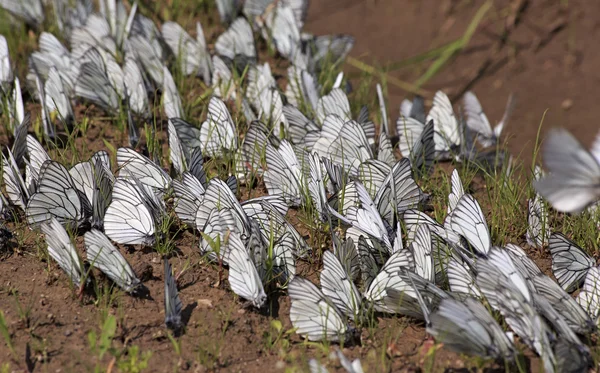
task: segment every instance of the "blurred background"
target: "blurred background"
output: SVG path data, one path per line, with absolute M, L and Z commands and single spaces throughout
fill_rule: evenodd
M 538 130 L 542 124 L 542 136 L 550 127 L 565 126 L 588 147 L 599 130 L 600 98 L 600 1 L 544 0 L 483 1 L 469 0 L 311 0 L 305 30 L 316 34 L 347 33 L 355 37 L 355 45 L 345 68 L 354 78 L 372 76 L 374 82 L 382 81 L 387 98 L 388 115 L 394 124 L 398 116 L 400 102 L 419 93 L 430 103 L 435 91 L 440 89 L 448 94 L 457 108 L 465 91 L 472 90 L 478 97 L 492 125 L 502 118 L 509 95 L 514 92 L 517 104 L 503 134 L 512 154 L 530 161 Z

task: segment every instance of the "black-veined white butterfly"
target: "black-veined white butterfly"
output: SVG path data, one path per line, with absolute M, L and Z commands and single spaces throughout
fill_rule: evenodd
M 61 224 L 72 229 L 79 227 L 87 218 L 91 213 L 91 206 L 83 194 L 77 189 L 76 185 L 71 176 L 64 166 L 57 162 L 48 160 L 42 165 L 40 171 L 37 192 L 31 196 L 26 209 L 27 220 L 30 225 L 37 226 L 54 218 Z
M 121 288 L 127 292 L 133 293 L 140 284 L 140 280 L 136 276 L 129 263 L 102 232 L 95 229 L 93 229 L 84 235 L 86 251 L 86 255 L 88 262 L 99 269 Z
M 458 234 L 464 237 L 477 253 L 482 254 L 487 254 L 491 247 L 491 238 L 488 226 L 480 206 L 474 197 L 469 194 L 464 194 L 459 200 L 455 208 L 446 218 L 444 226 L 449 228 Z
M 80 287 L 84 278 L 85 272 L 80 258 L 66 230 L 57 219 L 52 218 L 41 224 L 41 230 L 45 235 L 49 254 L 67 274 L 76 287 Z
M 233 292 L 252 303 L 255 308 L 262 308 L 267 299 L 259 274 L 247 248 L 242 241 L 240 235 L 235 232 L 231 232 L 228 236 L 229 256 L 228 260 L 229 268 L 229 275 L 228 279 Z
M 165 209 L 163 201 L 157 197 L 151 189 L 135 179 L 116 178 L 113 189 L 112 200 L 106 211 L 104 218 L 104 229 L 107 236 L 117 243 L 136 245 L 134 244 L 149 245 L 153 245 L 156 239 L 157 227 L 161 220 Z
M 176 280 L 173 275 L 171 265 L 166 257 L 163 259 L 164 263 L 165 295 L 164 293 L 165 307 L 165 323 L 168 328 L 174 331 L 178 331 L 183 326 L 181 318 L 182 304 L 178 293 Z
M 581 248 L 571 241 L 561 233 L 553 233 L 549 239 L 549 248 L 552 258 L 552 267 L 553 273 L 561 287 L 568 292 L 574 291 L 584 280 L 589 269 L 595 266 L 595 260 L 591 257 Z
M 238 147 L 238 140 L 237 131 L 228 109 L 223 101 L 216 97 L 212 97 L 208 106 L 208 112 L 206 121 L 202 123 L 200 131 L 200 139 L 203 146 L 203 151 L 205 155 L 212 157 L 220 156 L 226 152 L 235 151 Z
M 551 129 L 543 145 L 543 159 L 549 174 L 533 184 L 538 193 L 556 209 L 563 212 L 579 212 L 587 206 L 600 199 L 600 133 L 596 138 L 591 150 L 587 151 L 570 133 L 563 129 Z
M 517 353 L 516 349 L 513 343 L 507 336 L 495 319 L 491 316 L 483 305 L 473 298 L 467 298 L 463 301 L 451 298 L 446 298 L 441 301 L 439 308 L 430 315 L 431 324 L 427 326 L 427 332 L 433 336 L 439 342 L 458 352 L 478 356 L 512 360 Z
M 336 341 L 347 340 L 351 331 L 343 315 L 329 298 L 322 293 L 316 286 L 309 281 L 300 277 L 296 277 L 288 284 L 288 292 L 291 300 L 290 317 L 292 324 L 296 329 L 296 333 L 304 336 L 311 341 L 319 341 L 323 340 Z
M 528 200 L 528 227 L 526 233 L 526 237 L 527 243 L 531 246 L 540 248 L 546 245 L 548 242 L 550 235 L 549 215 L 545 203 L 540 196 L 536 194 L 534 198 Z
M 248 64 L 256 62 L 257 57 L 252 30 L 251 26 L 245 18 L 239 17 L 233 21 L 229 28 L 216 39 L 215 46 L 216 52 L 222 57 L 234 62 L 235 66 L 241 70 Z
M 162 26 L 162 34 L 163 38 L 181 65 L 181 70 L 187 75 L 196 74 L 202 78 L 206 84 L 211 84 L 212 68 L 212 64 L 211 57 L 208 51 L 202 27 L 198 21 L 196 24 L 196 41 L 177 23 L 173 22 L 165 22 Z
M 500 122 L 497 123 L 493 128 L 484 112 L 480 103 L 476 96 L 473 92 L 469 91 L 464 94 L 463 99 L 464 109 L 466 117 L 466 124 L 470 130 L 474 131 L 477 137 L 477 139 L 482 146 L 487 147 L 496 145 L 503 130 L 514 108 L 515 102 L 512 95 L 509 96 L 505 112 Z

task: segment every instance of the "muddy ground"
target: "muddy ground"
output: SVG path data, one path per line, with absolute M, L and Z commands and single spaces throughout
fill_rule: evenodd
M 304 344 L 298 336 L 285 334 L 292 327 L 289 318 L 289 299 L 284 294 L 272 293 L 269 310 L 260 313 L 245 308 L 227 288 L 226 275 L 215 266 L 202 262 L 196 248 L 199 241 L 192 232 L 179 232 L 176 252 L 171 259 L 175 272 L 187 269 L 178 282 L 184 309 L 185 333 L 177 339 L 177 346 L 167 337 L 163 323 L 163 271 L 159 255 L 151 250 L 120 247 L 121 251 L 137 270 L 148 274 L 144 284 L 148 290 L 136 298 L 119 293 L 116 300 L 90 291 L 78 299 L 64 274 L 53 262 L 48 263 L 43 253 L 44 240 L 20 227 L 16 242 L 21 245 L 0 257 L 0 308 L 4 313 L 15 354 L 0 339 L 0 367 L 6 366 L 7 372 L 41 372 L 136 371 L 124 365 L 134 356 L 132 346 L 138 346 L 140 357 L 150 350 L 147 372 L 191 371 L 198 372 L 215 370 L 236 372 L 307 371 L 307 358 L 314 357 L 327 362 L 328 349 Z M 492 122 L 501 118 L 509 93 L 517 94 L 518 104 L 507 128 L 510 151 L 528 160 L 544 112 L 543 132 L 552 126 L 566 126 L 587 145 L 600 127 L 597 121 L 600 109 L 596 102 L 600 94 L 599 82 L 600 50 L 596 47 L 600 32 L 600 3 L 589 1 L 496 1 L 466 49 L 460 52 L 447 66 L 422 88 L 430 99 L 438 88 L 456 97 L 469 88 L 476 92 Z M 461 36 L 483 1 L 418 0 L 312 0 L 306 30 L 316 33 L 350 33 L 357 39 L 351 56 L 377 66 L 384 66 L 438 47 Z M 361 357 L 366 371 L 470 371 L 481 366 L 480 362 L 439 349 L 432 350 L 422 324 L 403 318 L 380 317 L 378 326 L 363 332 L 360 345 L 346 348 L 345 353 L 351 357 Z M 112 348 L 101 357 L 88 340 L 92 330 L 98 335 L 106 312 L 115 315 L 118 322 Z M 388 83 L 388 114 L 395 122 L 400 101 L 413 95 Z M 427 69 L 425 64 L 390 72 L 393 76 L 411 83 Z M 100 131 L 92 125 L 88 135 L 97 137 L 88 150 L 104 147 L 99 137 L 115 140 L 105 131 Z M 550 269 L 547 255 L 535 254 L 543 269 Z M 526 370 L 539 371 L 538 359 L 532 358 Z M 313 277 L 316 269 L 309 266 L 300 274 Z M 339 368 L 339 363 L 329 362 L 331 372 Z M 487 363 L 486 370 L 493 371 L 496 367 Z M 310 243 L 310 231 L 303 229 Z

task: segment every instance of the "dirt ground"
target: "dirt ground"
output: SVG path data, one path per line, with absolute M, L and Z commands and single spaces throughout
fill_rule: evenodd
M 86 293 L 80 300 L 57 265 L 39 260 L 44 240 L 26 231 L 16 240 L 25 242 L 12 253 L 0 257 L 0 303 L 15 350 L 13 355 L 0 338 L 0 367 L 9 363 L 9 372 L 105 372 L 127 371 L 124 366 L 116 366 L 115 354 L 123 361 L 128 347 L 139 346 L 140 353 L 152 351 L 147 372 L 191 371 L 270 372 L 294 368 L 307 372 L 307 359 L 314 356 L 325 362 L 328 356 L 321 348 L 304 344 L 298 336 L 278 336 L 276 320 L 282 321 L 283 333 L 291 328 L 288 296 L 270 293 L 270 308 L 261 314 L 244 308 L 221 280 L 218 268 L 199 262 L 196 237 L 190 232 L 179 233 L 177 254 L 170 259 L 176 273 L 191 264 L 178 282 L 184 309 L 185 332 L 178 340 L 180 355 L 165 333 L 163 302 L 163 272 L 160 256 L 149 249 L 119 248 L 136 269 L 153 268 L 144 284 L 148 291 L 137 297 L 122 295 L 118 299 L 98 298 Z M 517 94 L 517 106 L 507 128 L 511 152 L 527 159 L 544 113 L 543 131 L 555 126 L 565 126 L 588 146 L 600 127 L 596 119 L 600 114 L 596 100 L 600 95 L 600 50 L 596 45 L 600 32 L 600 8 L 600 3 L 591 1 L 496 1 L 466 49 L 459 54 L 423 88 L 430 99 L 438 88 L 454 97 L 469 89 L 475 90 L 492 123 L 501 117 L 509 94 Z M 317 34 L 348 33 L 357 39 L 351 56 L 378 66 L 384 66 L 424 52 L 460 37 L 483 1 L 417 0 L 311 0 L 306 30 Z M 348 357 L 361 357 L 366 371 L 416 372 L 428 369 L 430 343 L 422 325 L 402 318 L 382 317 L 373 334 L 365 330 L 362 337 L 363 345 L 344 349 Z M 101 358 L 90 348 L 89 331 L 99 334 L 105 309 L 119 319 L 113 345 L 115 353 L 108 353 Z M 439 348 L 435 355 L 435 371 L 471 371 L 480 364 Z M 401 99 L 413 95 L 388 84 L 388 114 L 395 123 Z M 412 83 L 426 70 L 426 65 L 389 72 L 393 76 Z M 548 257 L 535 258 L 545 270 L 549 268 Z M 528 362 L 530 371 L 540 371 L 536 358 Z M 340 364 L 331 363 L 327 368 L 335 372 Z M 89 134 L 100 132 L 92 125 Z M 498 367 L 486 365 L 488 372 Z
M 599 78 L 600 50 L 597 43 L 600 32 L 600 2 L 591 1 L 517 0 L 509 1 L 495 1 L 466 49 L 460 53 L 429 82 L 423 86 L 431 98 L 436 90 L 441 89 L 455 99 L 469 88 L 477 94 L 490 121 L 494 123 L 502 117 L 509 94 L 514 93 L 517 99 L 517 105 L 506 130 L 511 152 L 529 159 L 539 126 L 543 119 L 543 132 L 554 126 L 565 126 L 588 146 L 600 128 L 597 99 L 600 95 Z M 317 34 L 334 33 L 350 33 L 356 38 L 356 44 L 350 55 L 380 67 L 426 52 L 461 37 L 474 15 L 484 2 L 479 0 L 315 0 L 311 2 L 306 29 Z M 389 84 L 388 114 L 392 120 L 396 121 L 401 100 L 412 95 Z M 390 72 L 392 76 L 413 83 L 429 65 L 429 61 L 425 64 Z

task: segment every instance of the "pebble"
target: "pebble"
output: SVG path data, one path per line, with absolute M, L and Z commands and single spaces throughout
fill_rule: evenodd
M 276 362 L 275 367 L 277 369 L 285 369 L 286 365 L 283 361 L 280 360 Z
M 70 330 L 66 330 L 64 333 L 65 336 L 68 337 L 71 335 L 72 335 L 72 331 Z
M 561 106 L 564 111 L 569 110 L 573 105 L 573 100 L 571 99 L 566 99 L 562 102 Z

